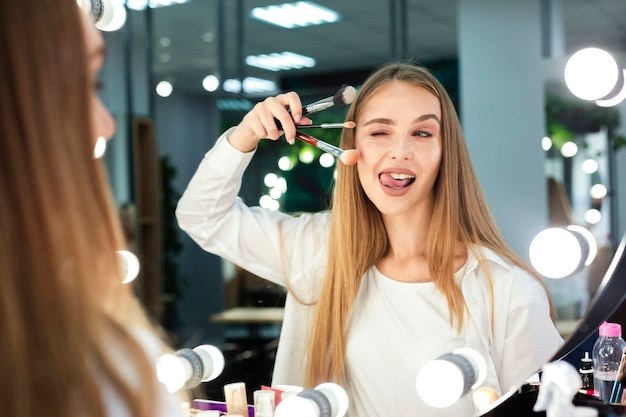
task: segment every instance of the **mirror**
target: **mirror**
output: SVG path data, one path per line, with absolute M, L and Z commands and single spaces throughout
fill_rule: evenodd
M 139 187 L 126 184 L 122 178 L 137 178 L 134 169 L 143 164 L 130 156 L 136 116 L 143 116 L 154 120 L 153 140 L 170 161 L 159 161 L 167 180 L 169 211 L 195 169 L 200 157 L 220 133 L 240 120 L 256 101 L 282 90 L 297 90 L 307 102 L 330 95 L 342 84 L 360 84 L 372 67 L 392 57 L 414 56 L 434 69 L 444 82 L 454 100 L 459 100 L 458 19 L 456 1 L 401 0 L 316 1 L 321 5 L 339 12 L 343 19 L 337 23 L 294 31 L 269 25 L 248 17 L 251 9 L 273 4 L 263 0 L 195 0 L 182 4 L 130 11 L 125 32 L 107 35 L 109 48 L 114 50 L 109 68 L 118 64 L 115 80 L 125 80 L 131 95 L 117 107 L 121 128 L 108 158 L 119 203 L 136 200 Z M 191 242 L 174 231 L 176 226 L 170 217 L 165 228 L 170 233 L 166 238 L 172 249 L 165 257 L 173 262 L 175 271 L 166 273 L 177 285 L 160 296 L 177 300 L 175 336 L 180 343 L 200 339 L 223 338 L 214 343 L 227 342 L 224 331 L 241 332 L 241 328 L 209 321 L 212 315 L 244 303 L 268 306 L 280 305 L 281 295 L 275 288 L 259 286 L 253 277 L 241 278 L 241 272 L 217 259 L 210 259 Z M 623 47 L 608 38 L 615 26 L 607 15 L 619 15 L 620 0 L 613 0 L 605 5 L 615 13 L 602 13 L 589 6 L 573 5 L 571 1 L 541 1 L 544 32 L 542 36 L 546 58 L 554 53 L 555 38 L 561 37 L 562 52 L 573 50 L 593 40 L 618 50 Z M 307 171 L 293 176 L 316 181 L 290 187 L 307 193 L 291 193 L 283 201 L 285 211 L 312 210 L 319 208 L 332 177 L 332 168 L 310 170 L 302 163 L 296 169 Z M 283 71 L 269 71 L 245 63 L 246 56 L 291 50 L 298 45 L 297 52 L 316 59 L 316 67 Z M 284 149 L 277 146 L 267 150 L 263 158 L 255 158 L 242 190 L 245 199 L 254 203 L 269 189 L 260 179 L 273 168 Z M 595 300 L 606 292 L 607 283 L 600 283 L 616 244 L 612 241 L 605 257 L 605 265 L 594 271 L 598 287 Z M 161 81 L 169 82 L 173 90 L 169 97 L 153 96 L 152 89 Z M 210 92 L 201 87 L 206 76 L 216 76 L 220 83 L 216 91 Z M 578 306 L 566 333 L 572 331 L 586 308 Z M 256 88 L 250 79 L 248 92 L 241 92 L 241 79 L 256 78 Z M 270 339 L 276 335 L 277 326 L 265 325 L 259 331 L 267 331 Z M 324 122 L 341 119 L 342 112 L 324 114 Z M 252 285 L 252 290 L 231 284 L 240 280 Z M 580 338 L 587 330 L 576 329 L 571 336 Z M 291 149 L 294 159 L 306 146 Z M 180 136 L 194 137 L 180 146 Z M 567 168 L 560 167 L 561 179 L 565 179 Z M 147 215 L 137 220 L 145 226 Z M 590 16 L 599 19 L 594 28 Z M 337 138 L 323 138 L 337 144 Z M 232 287 L 224 293 L 224 284 Z M 568 286 L 566 279 L 558 285 Z M 529 141 L 528 147 L 539 145 Z M 117 100 L 111 93 L 109 101 Z M 590 26 L 581 27 L 583 20 Z M 146 133 L 145 124 L 139 130 Z M 590 317 L 591 310 L 582 317 Z

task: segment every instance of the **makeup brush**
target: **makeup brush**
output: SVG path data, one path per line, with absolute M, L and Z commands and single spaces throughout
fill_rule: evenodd
M 334 95 L 303 106 L 302 111 L 302 116 L 329 108 L 335 105 L 350 105 L 356 96 L 356 91 L 354 87 L 350 86 L 343 86 Z M 282 130 L 282 124 L 276 119 L 274 119 L 279 130 Z
M 335 105 L 344 105 L 351 104 L 356 96 L 356 91 L 354 87 L 350 86 L 342 86 L 333 96 L 322 99 L 307 105 L 303 106 L 303 115 L 312 113 L 326 109 Z
M 296 125 L 296 129 L 317 128 L 327 129 L 330 128 L 354 128 L 356 125 L 356 123 L 352 121 L 347 121 L 349 122 L 341 123 L 324 123 L 320 124 L 302 125 Z
M 359 151 L 355 149 L 345 150 L 332 145 L 302 132 L 296 131 L 296 138 L 297 138 L 335 156 L 335 157 L 340 159 L 345 165 L 352 165 L 356 163 L 359 159 L 360 155 Z

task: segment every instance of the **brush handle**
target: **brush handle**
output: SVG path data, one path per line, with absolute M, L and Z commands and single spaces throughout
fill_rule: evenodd
M 320 140 L 302 132 L 296 131 L 296 138 L 297 138 L 318 148 L 319 149 L 329 153 L 338 158 L 340 158 L 344 150 Z
M 300 129 L 315 128 L 329 129 L 336 128 L 343 128 L 345 127 L 345 123 L 323 123 L 321 124 L 301 125 L 296 125 L 296 128 Z

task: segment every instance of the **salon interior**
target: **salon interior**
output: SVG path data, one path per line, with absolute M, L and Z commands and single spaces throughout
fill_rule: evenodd
M 223 131 L 236 124 L 257 101 L 284 91 L 297 91 L 305 103 L 333 96 L 344 85 L 357 87 L 375 67 L 393 58 L 409 59 L 429 67 L 449 92 L 457 108 L 477 173 L 496 221 L 513 249 L 537 269 L 550 291 L 558 313 L 557 328 L 567 343 L 552 359 L 570 362 L 576 369 L 597 338 L 599 325 L 606 320 L 626 326 L 626 270 L 622 258 L 626 220 L 626 92 L 626 3 L 622 0 L 326 0 L 283 2 L 261 0 L 105 0 L 106 19 L 100 23 L 108 48 L 101 95 L 119 124 L 116 135 L 102 151 L 131 251 L 140 265 L 133 284 L 152 317 L 162 325 L 177 348 L 214 345 L 224 357 L 224 368 L 218 376 L 191 389 L 195 399 L 224 401 L 224 384 L 245 381 L 249 402 L 255 389 L 270 385 L 273 360 L 281 326 L 285 291 L 226 261 L 205 252 L 178 228 L 174 214 L 177 201 L 206 151 Z M 280 144 L 261 149 L 245 176 L 241 196 L 248 204 L 290 212 L 315 211 L 326 207 L 336 160 L 306 143 Z M 507 398 L 483 415 L 532 415 L 533 402 L 515 403 L 518 414 L 505 407 L 515 399 Z M 346 106 L 335 106 L 312 117 L 316 123 L 343 122 Z M 324 130 L 317 137 L 338 146 L 339 130 Z

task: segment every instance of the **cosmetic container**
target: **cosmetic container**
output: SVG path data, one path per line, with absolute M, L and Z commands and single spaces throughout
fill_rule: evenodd
M 244 417 L 249 417 L 247 402 L 245 382 L 234 382 L 236 383 L 231 383 L 224 386 L 224 392 L 228 415 L 239 414 Z

